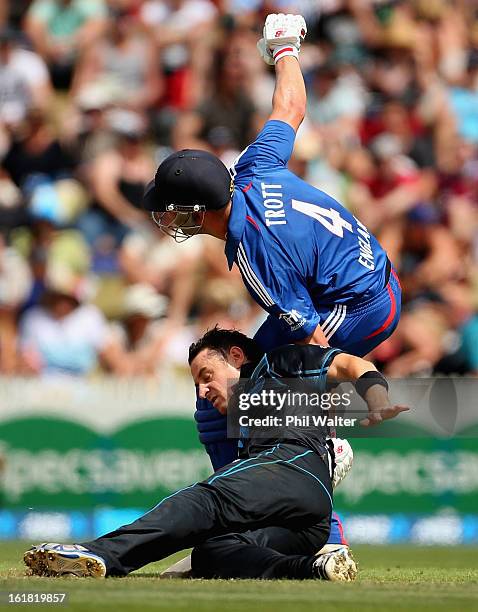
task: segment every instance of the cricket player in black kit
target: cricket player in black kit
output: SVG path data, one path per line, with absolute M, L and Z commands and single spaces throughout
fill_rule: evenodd
M 40 544 L 25 553 L 24 560 L 35 575 L 58 575 L 72 573 L 79 576 L 123 576 L 153 561 L 157 561 L 185 548 L 195 547 L 192 554 L 192 568 L 195 575 L 205 577 L 223 577 L 352 580 L 355 576 L 355 567 L 347 548 L 315 557 L 315 553 L 327 540 L 333 503 L 331 476 L 333 461 L 326 439 L 327 427 L 299 428 L 292 427 L 279 439 L 249 439 L 244 442 L 241 458 L 219 470 L 203 482 L 195 483 L 167 497 L 139 519 L 93 541 L 78 545 Z M 190 347 L 189 364 L 200 395 L 207 397 L 220 412 L 226 413 L 230 380 L 249 379 L 245 384 L 237 385 L 244 394 L 266 381 L 271 389 L 277 384 L 283 389 L 284 379 L 301 378 L 318 393 L 323 393 L 329 383 L 345 380 L 355 381 L 356 389 L 368 403 L 370 422 L 395 416 L 407 408 L 390 404 L 385 380 L 371 363 L 333 348 L 314 345 L 288 345 L 261 355 L 254 341 L 236 331 L 213 329 Z M 230 401 L 236 401 L 235 392 Z

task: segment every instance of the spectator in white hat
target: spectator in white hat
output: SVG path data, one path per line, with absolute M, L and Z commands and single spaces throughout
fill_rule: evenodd
M 61 375 L 81 376 L 93 373 L 97 366 L 99 360 L 107 351 L 107 324 L 100 310 L 95 305 L 86 302 L 88 289 L 84 278 L 77 278 L 67 267 L 52 265 L 47 272 L 46 289 L 41 304 L 26 311 L 20 322 L 20 338 L 22 362 L 24 373 L 43 375 Z
M 124 314 L 121 322 L 113 323 L 110 327 L 108 341 L 108 350 L 104 355 L 104 362 L 107 368 L 114 374 L 125 376 L 148 376 L 153 375 L 157 372 L 166 339 L 169 337 L 167 322 L 164 318 L 167 310 L 168 302 L 167 298 L 157 293 L 153 286 L 143 283 L 138 283 L 127 288 L 124 297 Z

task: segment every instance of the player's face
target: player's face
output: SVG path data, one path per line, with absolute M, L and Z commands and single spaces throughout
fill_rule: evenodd
M 219 210 L 213 211 L 206 211 L 204 206 L 200 206 L 200 210 L 197 211 L 191 210 L 191 207 L 184 207 L 176 206 L 174 210 L 159 212 L 153 212 L 152 217 L 154 221 L 160 228 L 163 232 L 171 237 L 177 242 L 182 242 L 197 234 L 208 234 L 221 239 L 225 240 L 229 216 L 230 215 L 231 203 Z
M 166 211 L 158 215 L 157 222 L 163 232 L 172 237 L 178 242 L 182 242 L 189 237 L 201 232 L 205 215 L 204 211 L 195 212 L 187 211 Z
M 236 354 L 232 348 L 227 360 L 217 352 L 207 349 L 205 349 L 198 354 L 191 363 L 191 372 L 195 383 L 198 387 L 199 397 L 208 399 L 218 411 L 225 415 L 227 411 L 228 395 L 230 392 L 232 385 L 236 383 L 240 375 L 240 367 L 243 361 L 243 355 Z

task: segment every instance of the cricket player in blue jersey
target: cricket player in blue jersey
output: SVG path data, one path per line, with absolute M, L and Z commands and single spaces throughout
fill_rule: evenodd
M 199 233 L 206 233 L 225 241 L 225 253 L 229 267 L 237 265 L 250 295 L 270 314 L 254 338 L 265 351 L 286 343 L 302 343 L 336 347 L 362 357 L 390 336 L 399 321 L 401 292 L 398 278 L 385 252 L 375 238 L 355 216 L 330 196 L 308 184 L 288 170 L 287 164 L 293 150 L 296 132 L 304 117 L 306 106 L 306 91 L 298 59 L 301 43 L 307 32 L 304 18 L 296 15 L 268 15 L 258 48 L 265 61 L 275 66 L 276 82 L 270 117 L 254 142 L 243 151 L 229 171 L 215 155 L 205 151 L 187 149 L 174 153 L 162 162 L 145 194 L 144 204 L 162 230 L 179 242 Z M 236 458 L 236 440 L 227 440 L 226 421 L 207 400 L 198 400 L 195 416 L 201 440 L 205 445 L 216 470 Z M 333 521 L 331 539 L 342 538 L 340 524 Z

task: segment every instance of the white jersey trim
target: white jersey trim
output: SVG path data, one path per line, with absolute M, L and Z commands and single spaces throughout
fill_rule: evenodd
M 253 270 L 247 258 L 243 245 L 239 244 L 237 255 L 237 264 L 242 274 L 254 291 L 267 307 L 273 306 L 275 302 L 268 293 Z
M 324 333 L 327 340 L 329 340 L 336 332 L 345 319 L 347 311 L 347 307 L 343 304 L 338 306 L 337 314 L 333 321 L 328 325 L 327 329 Z
M 231 176 L 233 180 L 237 174 L 236 167 L 242 157 L 247 151 L 250 145 L 249 145 L 238 155 L 229 168 L 229 172 Z
M 325 334 L 331 324 L 332 326 L 334 321 L 338 313 L 337 312 L 339 308 L 339 305 L 335 305 L 331 312 L 329 314 L 326 320 L 321 325 L 322 330 Z

